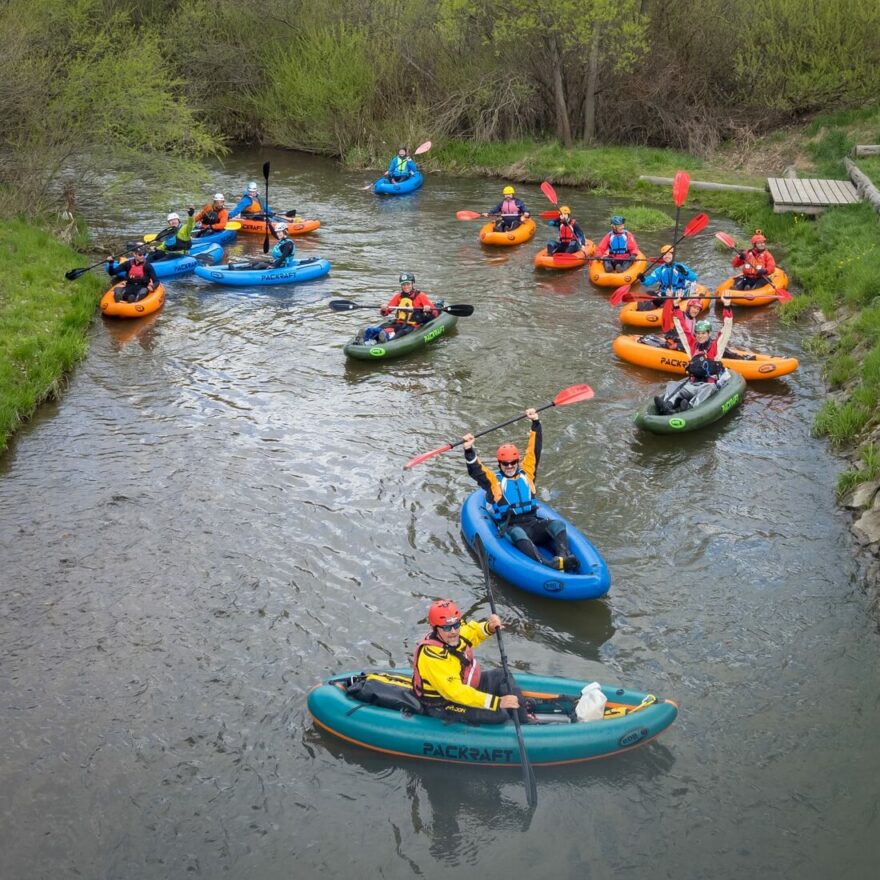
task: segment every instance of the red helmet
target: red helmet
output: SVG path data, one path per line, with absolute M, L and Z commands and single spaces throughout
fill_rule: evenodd
M 428 622 L 433 627 L 442 626 L 452 622 L 457 622 L 461 620 L 461 613 L 458 607 L 451 600 L 445 599 L 439 599 L 432 603 L 429 609 L 428 616 Z
M 499 463 L 511 463 L 519 461 L 520 455 L 518 448 L 513 444 L 508 443 L 500 446 L 497 451 L 496 456 Z
M 764 235 L 759 231 L 752 236 L 751 240 L 751 244 L 766 243 L 766 239 Z

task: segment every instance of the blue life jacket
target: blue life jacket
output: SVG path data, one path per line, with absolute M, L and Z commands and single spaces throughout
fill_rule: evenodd
M 287 239 L 286 239 L 276 243 L 271 252 L 271 255 L 276 262 L 284 257 L 284 261 L 278 267 L 291 267 L 294 263 L 295 246 Z M 289 253 L 285 258 L 285 251 L 281 249 L 284 244 L 289 244 L 292 248 Z
M 532 493 L 528 478 L 524 472 L 520 471 L 516 477 L 511 478 L 505 477 L 500 471 L 495 475 L 498 478 L 503 497 L 498 502 L 490 501 L 487 506 L 494 522 L 501 524 L 506 520 L 509 513 L 515 516 L 536 512 L 537 504 Z
M 623 255 L 629 253 L 628 236 L 626 232 L 620 234 L 612 233 L 609 243 L 609 253 L 612 255 Z

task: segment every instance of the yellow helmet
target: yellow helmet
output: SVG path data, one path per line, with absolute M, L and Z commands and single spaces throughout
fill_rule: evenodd
M 560 213 L 563 214 L 570 215 L 571 211 L 570 207 L 562 205 L 559 209 Z
M 515 193 L 515 191 L 514 187 L 510 186 L 506 186 L 503 190 L 503 195 L 507 196 L 516 194 Z
M 669 252 L 673 251 L 673 246 L 668 244 L 663 246 L 660 249 L 660 254 L 663 255 Z

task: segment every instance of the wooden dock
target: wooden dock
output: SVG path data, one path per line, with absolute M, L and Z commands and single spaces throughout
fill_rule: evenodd
M 852 182 L 847 180 L 827 179 L 816 179 L 768 178 L 768 185 L 775 213 L 793 212 L 809 214 L 817 214 L 830 207 L 859 203 L 859 194 Z

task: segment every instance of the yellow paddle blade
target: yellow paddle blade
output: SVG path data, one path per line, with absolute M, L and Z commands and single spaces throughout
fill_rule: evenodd
M 237 231 L 241 229 L 241 223 L 237 221 L 231 221 L 227 222 L 224 228 L 228 231 Z

